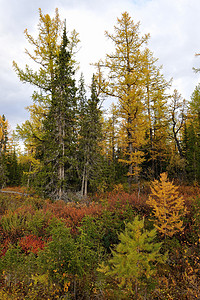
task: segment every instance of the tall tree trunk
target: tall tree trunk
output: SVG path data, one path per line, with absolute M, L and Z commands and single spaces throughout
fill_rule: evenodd
M 128 171 L 128 179 L 129 193 L 131 192 L 131 188 L 133 179 L 133 164 L 131 160 L 131 158 L 133 154 L 133 145 L 131 140 L 132 138 L 132 136 L 129 130 L 128 131 L 129 146 L 128 144 L 129 152 L 129 159 L 130 161 Z
M 82 182 L 81 191 L 81 197 L 85 196 L 84 195 L 84 191 L 85 181 L 85 164 L 84 166 L 82 178 Z
M 85 178 L 84 193 L 84 197 L 87 197 L 88 187 L 88 174 L 89 176 L 88 172 L 89 170 L 88 171 L 88 166 L 89 164 L 87 160 L 85 170 Z
M 177 137 L 177 133 L 178 133 L 175 129 L 175 124 L 173 124 L 173 131 L 174 139 L 178 149 L 179 154 L 181 158 L 185 158 L 184 157 L 180 144 L 180 143 Z
M 84 197 L 87 197 L 87 193 L 88 183 L 88 176 L 86 171 L 85 182 L 84 193 Z
M 60 158 L 58 169 L 59 188 L 58 195 L 59 199 L 62 199 L 64 191 L 63 185 L 64 181 L 65 174 L 64 163 L 63 158 L 64 160 L 65 152 L 65 147 L 64 142 L 65 132 L 64 128 L 62 112 L 58 112 L 60 113 L 59 120 L 59 143 L 58 147 L 61 148 L 61 154 L 59 160 Z
M 86 162 L 84 166 L 84 168 L 82 178 L 81 194 L 81 197 L 87 197 L 88 185 L 88 162 Z

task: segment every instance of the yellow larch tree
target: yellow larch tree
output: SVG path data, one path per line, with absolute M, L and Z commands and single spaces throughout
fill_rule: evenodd
M 56 62 L 61 41 L 61 36 L 63 24 L 62 24 L 57 8 L 55 11 L 55 15 L 52 19 L 49 14 L 43 14 L 41 9 L 39 9 L 38 35 L 36 38 L 29 33 L 27 29 L 24 30 L 25 37 L 32 49 L 32 51 L 25 49 L 26 54 L 35 66 L 34 71 L 32 66 L 26 65 L 24 70 L 19 67 L 17 63 L 13 60 L 13 67 L 21 82 L 31 84 L 35 89 L 32 95 L 33 104 L 27 107 L 26 107 L 31 117 L 21 125 L 18 125 L 16 131 L 19 137 L 24 141 L 26 153 L 23 157 L 29 165 L 28 186 L 30 177 L 39 167 L 39 161 L 35 158 L 36 150 L 41 143 L 43 136 L 43 122 L 46 117 L 54 93 L 53 88 L 53 82 L 55 75 Z
M 145 128 L 146 124 L 145 120 L 143 104 L 144 88 L 144 74 L 146 71 L 146 66 L 145 62 L 146 58 L 145 51 L 145 46 L 148 40 L 149 35 L 140 36 L 139 29 L 140 23 L 135 24 L 127 12 L 125 12 L 120 19 L 117 20 L 117 26 L 114 27 L 114 34 L 105 33 L 106 37 L 113 42 L 115 49 L 113 53 L 109 55 L 107 54 L 105 61 L 100 61 L 97 65 L 97 75 L 100 91 L 104 94 L 114 97 L 118 99 L 119 113 L 121 120 L 122 118 L 123 129 L 126 133 L 126 136 L 124 148 L 124 157 L 121 161 L 125 163 L 129 166 L 128 175 L 129 188 L 131 187 L 132 179 L 135 178 L 137 182 L 140 170 L 140 166 L 143 160 L 143 151 L 141 151 L 141 147 L 145 144 Z
M 160 176 L 160 181 L 156 180 L 153 181 L 151 187 L 151 193 L 148 200 L 147 199 L 147 204 L 153 208 L 153 214 L 155 218 L 155 226 L 159 232 L 163 234 L 164 236 L 168 236 L 172 237 L 175 233 L 183 231 L 183 222 L 180 218 L 186 214 L 186 210 L 183 197 L 179 195 L 178 187 L 168 180 L 167 173 L 162 173 Z

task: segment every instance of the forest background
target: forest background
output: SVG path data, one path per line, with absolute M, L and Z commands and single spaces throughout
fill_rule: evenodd
M 23 297 L 38 297 L 38 291 L 48 298 L 70 297 L 88 299 L 97 295 L 103 299 L 111 299 L 115 293 L 122 296 L 118 299 L 138 299 L 142 297 L 146 299 L 178 299 L 176 287 L 181 294 L 187 288 L 185 299 L 198 298 L 199 282 L 198 278 L 199 266 L 198 258 L 199 228 L 199 198 L 187 196 L 199 193 L 200 167 L 199 132 L 200 126 L 199 85 L 195 88 L 190 101 L 184 100 L 176 89 L 171 93 L 171 81 L 167 81 L 162 74 L 162 69 L 148 47 L 149 34 L 140 35 L 140 23 L 135 23 L 126 11 L 117 20 L 113 33 L 106 32 L 106 37 L 114 43 L 114 50 L 103 59 L 94 64 L 95 70 L 88 90 L 84 82 L 84 73 L 76 81 L 75 74 L 78 67 L 75 56 L 80 43 L 79 36 L 74 29 L 70 34 L 66 30 L 67 24 L 60 20 L 57 8 L 53 18 L 39 10 L 38 36 L 34 37 L 25 29 L 25 36 L 31 46 L 26 53 L 38 68 L 34 69 L 28 65 L 22 70 L 14 60 L 13 65 L 15 71 L 22 82 L 31 84 L 34 88 L 32 96 L 33 103 L 27 108 L 30 114 L 29 120 L 18 126 L 14 136 L 8 137 L 8 122 L 5 116 L 1 114 L 0 149 L 1 187 L 22 185 L 27 187 L 28 198 L 20 197 L 19 202 L 3 195 L 1 199 L 2 216 L 1 220 L 2 240 L 1 267 L 2 295 L 12 297 L 13 293 L 23 293 Z M 15 142 L 16 137 L 24 139 L 25 153 L 18 153 Z M 115 100 L 106 114 L 103 109 L 102 104 L 106 96 Z M 18 276 L 24 264 L 30 267 L 25 281 Z M 183 188 L 181 196 L 174 185 L 168 178 L 172 179 Z M 35 193 L 43 198 L 30 197 L 30 193 Z M 156 283 L 155 274 L 159 274 L 160 281 Z M 183 269 L 175 271 L 179 263 Z M 92 269 L 92 277 L 87 278 Z M 96 257 L 96 261 L 92 261 L 92 256 Z M 8 210 L 8 202 L 12 206 Z M 116 282 L 119 288 L 114 288 Z M 106 232 L 101 230 L 105 226 Z M 95 232 L 100 235 L 94 237 Z

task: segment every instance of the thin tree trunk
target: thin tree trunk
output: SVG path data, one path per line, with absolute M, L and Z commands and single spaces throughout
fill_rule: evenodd
M 88 182 L 88 162 L 86 163 L 85 176 L 85 181 L 84 192 L 84 196 L 87 197 Z
M 85 182 L 84 195 L 86 198 L 87 196 L 87 192 L 88 182 L 87 175 L 86 173 Z
M 59 187 L 58 195 L 59 199 L 62 199 L 64 191 L 63 186 L 64 179 L 65 175 L 64 163 L 63 161 L 65 154 L 65 147 L 64 142 L 65 132 L 64 128 L 62 112 L 59 112 L 60 116 L 59 117 L 59 122 L 58 127 L 59 125 L 59 143 L 58 147 L 61 147 L 61 155 L 58 168 Z
M 132 154 L 133 154 L 133 150 L 132 135 L 129 129 L 129 128 L 127 129 L 129 144 L 128 143 L 129 158 L 130 162 L 128 172 L 129 172 L 128 177 L 128 183 L 129 189 L 129 193 L 131 192 L 131 188 L 133 179 L 133 164 L 131 160 Z M 130 126 L 131 122 L 132 124 L 132 121 L 129 115 L 128 121 L 128 126 Z
M 30 175 L 29 175 L 31 171 L 32 165 L 30 162 L 29 171 L 28 177 L 27 184 L 28 189 L 30 186 Z
M 81 197 L 85 196 L 84 195 L 84 191 L 85 179 L 85 164 L 84 166 L 83 175 L 82 176 L 82 180 L 81 193 Z
M 180 144 L 180 143 L 177 137 L 177 132 L 175 130 L 175 125 L 173 125 L 173 129 L 174 139 L 177 146 L 180 157 L 183 158 L 184 157 L 183 154 Z

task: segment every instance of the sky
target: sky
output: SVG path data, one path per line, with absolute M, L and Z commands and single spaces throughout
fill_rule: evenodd
M 34 0 L 30 1 L 24 0 L 0 0 L 0 116 L 4 113 L 13 131 L 18 123 L 20 125 L 30 117 L 24 107 L 32 104 L 31 96 L 33 91 L 33 87 L 22 83 L 14 72 L 12 65 L 14 59 L 20 67 L 31 63 L 25 52 L 25 48 L 32 49 L 25 39 L 24 32 L 26 28 L 35 37 L 37 37 L 37 26 L 39 19 L 38 8 L 42 9 L 43 14 L 49 14 L 52 18 L 55 14 L 55 8 L 58 8 L 60 16 L 62 20 L 66 19 L 67 30 L 70 32 L 74 29 L 78 32 L 81 41 L 79 53 L 77 55 L 77 59 L 80 63 L 80 72 L 83 72 L 87 84 L 89 84 L 95 69 L 91 64 L 105 58 L 105 54 L 110 52 L 112 46 L 105 36 L 105 30 L 112 34 L 114 26 L 117 24 L 117 18 L 121 18 L 123 12 L 127 11 L 135 23 L 140 22 L 140 29 L 141 35 L 150 33 L 150 38 L 148 46 L 158 60 L 158 64 L 163 66 L 163 72 L 164 76 L 168 81 L 173 77 L 172 90 L 177 89 L 184 99 L 189 100 L 193 91 L 200 81 L 200 73 L 194 73 L 192 67 L 200 67 L 200 57 L 194 55 L 200 52 L 200 32 L 199 27 L 200 5 L 199 0 Z

